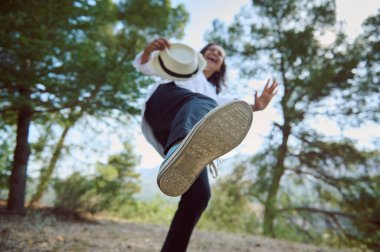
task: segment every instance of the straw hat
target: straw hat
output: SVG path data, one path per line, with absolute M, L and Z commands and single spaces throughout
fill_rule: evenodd
M 150 65 L 155 71 L 157 75 L 165 79 L 172 80 L 185 80 L 189 79 L 198 73 L 204 70 L 207 64 L 202 54 L 196 51 L 191 47 L 181 43 L 172 43 L 170 47 L 165 49 L 154 55 L 150 61 Z

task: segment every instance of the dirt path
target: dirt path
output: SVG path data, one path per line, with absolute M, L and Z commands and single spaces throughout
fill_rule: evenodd
M 168 227 L 159 225 L 106 220 L 89 222 L 77 221 L 63 221 L 51 216 L 47 217 L 43 215 L 35 214 L 23 217 L 0 214 L 0 252 L 21 251 L 43 251 L 72 252 L 99 251 L 112 252 L 120 251 L 149 252 L 160 251 L 161 246 L 165 237 Z M 216 232 L 195 231 L 188 249 L 189 252 L 232 252 L 237 251 L 246 252 L 250 251 L 261 252 L 274 252 L 278 251 L 291 252 L 333 252 L 338 250 L 314 247 L 309 245 L 299 244 L 265 238 L 257 236 L 232 234 Z

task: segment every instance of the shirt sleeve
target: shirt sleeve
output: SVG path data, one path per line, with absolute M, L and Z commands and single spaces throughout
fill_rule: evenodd
M 224 105 L 235 100 L 237 100 L 237 98 L 223 95 L 217 95 L 216 100 L 217 104 L 220 106 Z
M 143 52 L 140 52 L 135 58 L 133 62 L 133 64 L 136 70 L 144 74 L 149 75 L 154 75 L 156 74 L 153 68 L 149 65 L 150 60 L 144 64 L 141 64 L 141 59 Z M 154 54 L 159 53 L 155 51 L 155 52 L 152 53 L 151 57 L 151 59 Z

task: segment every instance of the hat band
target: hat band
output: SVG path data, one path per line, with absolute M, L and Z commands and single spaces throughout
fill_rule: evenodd
M 199 68 L 198 66 L 197 69 L 193 72 L 189 74 L 182 74 L 174 72 L 167 68 L 164 64 L 162 60 L 160 55 L 158 55 L 158 57 L 159 63 L 162 69 L 168 74 L 174 77 L 181 78 L 189 78 L 191 77 L 198 72 Z

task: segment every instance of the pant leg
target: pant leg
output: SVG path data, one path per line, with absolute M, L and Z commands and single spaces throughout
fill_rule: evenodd
M 217 106 L 217 103 L 212 99 L 204 95 L 192 92 L 186 89 L 178 87 L 173 83 L 161 84 L 147 102 L 144 116 L 147 122 L 152 129 L 153 134 L 157 140 L 164 148 L 164 153 L 167 153 L 168 149 L 176 142 L 186 137 L 186 136 L 197 122 L 203 118 L 209 111 Z
M 213 100 L 208 98 L 195 96 L 191 99 L 180 108 L 174 118 L 170 130 L 165 148 L 165 154 L 169 150 L 172 145 L 186 137 L 193 127 L 198 122 L 211 110 L 217 106 L 216 102 Z
M 182 195 L 176 212 L 173 219 L 166 238 L 164 244 L 162 248 L 162 252 L 179 252 L 186 251 L 190 238 L 194 228 L 201 216 L 201 215 L 206 208 L 208 203 L 211 196 L 211 192 L 209 183 L 208 178 L 207 169 L 204 169 L 200 175 L 194 183 L 186 193 Z

